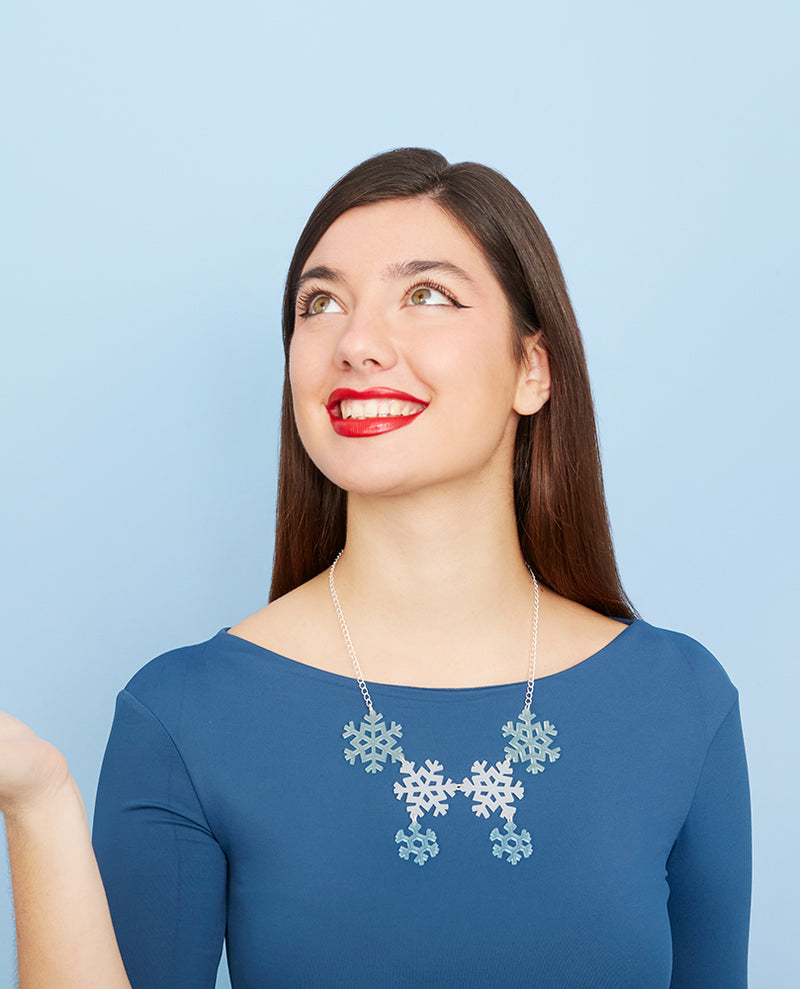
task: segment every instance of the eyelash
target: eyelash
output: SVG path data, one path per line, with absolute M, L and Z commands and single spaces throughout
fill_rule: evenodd
M 311 317 L 316 314 L 310 313 L 309 308 L 315 297 L 320 295 L 329 296 L 330 294 L 321 287 L 311 285 L 299 292 L 296 304 L 298 310 L 297 315 L 301 318 Z M 410 296 L 417 290 L 421 288 L 429 288 L 435 290 L 448 299 L 453 306 L 459 309 L 466 308 L 464 305 L 460 304 L 450 291 L 438 283 L 428 280 L 422 280 L 407 288 L 406 296 Z
M 316 296 L 321 295 L 329 295 L 321 287 L 311 285 L 306 288 L 299 291 L 297 298 L 296 305 L 298 310 L 297 315 L 302 318 L 309 317 L 313 315 L 309 310 L 309 306 Z
M 446 298 L 458 309 L 466 307 L 460 304 L 450 291 L 443 286 L 435 282 L 428 280 L 423 280 L 411 286 L 408 290 L 406 294 L 410 296 L 419 288 L 430 288 L 440 293 Z

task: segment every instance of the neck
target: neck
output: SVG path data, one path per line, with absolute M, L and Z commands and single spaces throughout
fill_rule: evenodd
M 511 496 L 500 507 L 494 499 L 489 505 L 484 497 L 457 500 L 417 493 L 413 499 L 369 498 L 349 497 L 346 548 L 337 571 L 357 598 L 381 610 L 412 609 L 416 617 L 431 611 L 441 614 L 442 608 L 461 602 L 468 609 L 472 598 L 503 595 L 517 582 L 528 588 L 529 579 L 520 549 Z
M 347 619 L 373 677 L 397 682 L 416 665 L 430 669 L 432 654 L 452 657 L 444 663 L 438 659 L 436 677 L 448 678 L 447 663 L 459 666 L 465 682 L 490 677 L 492 643 L 510 635 L 509 672 L 497 670 L 498 677 L 513 680 L 523 679 L 531 603 L 531 580 L 519 547 L 511 494 L 500 502 L 482 497 L 453 499 L 418 491 L 412 499 L 365 498 L 349 496 L 346 548 L 336 569 L 336 587 Z M 426 682 L 418 674 L 415 682 Z

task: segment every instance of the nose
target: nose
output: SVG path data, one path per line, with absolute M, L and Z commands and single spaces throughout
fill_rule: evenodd
M 397 362 L 397 354 L 386 319 L 373 309 L 351 312 L 337 342 L 335 357 L 336 366 L 341 369 L 386 369 L 391 367 Z

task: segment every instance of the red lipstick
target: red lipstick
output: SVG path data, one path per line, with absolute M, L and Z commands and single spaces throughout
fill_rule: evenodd
M 378 435 L 398 429 L 409 424 L 419 416 L 428 403 L 410 394 L 383 387 L 376 387 L 360 391 L 346 388 L 337 389 L 332 392 L 326 405 L 334 431 L 339 435 L 350 437 L 366 437 Z M 366 401 L 370 399 L 411 403 L 424 406 L 418 412 L 405 415 L 385 415 L 366 418 L 342 418 L 340 403 L 347 400 Z

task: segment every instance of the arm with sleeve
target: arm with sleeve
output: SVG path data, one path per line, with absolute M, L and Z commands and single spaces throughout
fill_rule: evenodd
M 154 714 L 128 691 L 120 693 L 99 784 L 93 839 L 119 944 L 133 989 L 214 989 L 225 929 L 227 865 L 225 854 L 212 833 L 188 771 L 172 737 Z
M 673 968 L 670 989 L 743 989 L 747 984 L 747 956 L 751 871 L 749 788 L 738 702 L 734 703 L 718 729 L 708 749 L 690 808 L 667 862 L 670 892 L 668 902 L 673 944 Z

